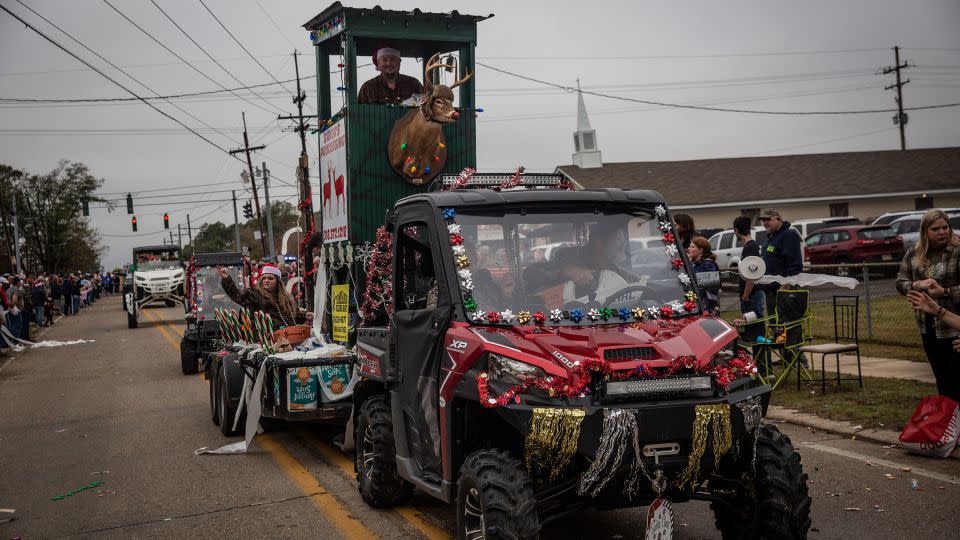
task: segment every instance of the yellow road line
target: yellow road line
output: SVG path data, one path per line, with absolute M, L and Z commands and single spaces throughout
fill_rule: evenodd
M 395 512 L 430 540 L 447 540 L 452 537 L 445 531 L 427 521 L 422 512 L 409 505 L 392 508 Z M 321 453 L 324 458 L 340 468 L 351 478 L 355 477 L 354 463 L 340 452 L 332 447 L 313 433 L 308 433 L 307 437 L 316 449 Z
M 312 504 L 348 539 L 374 539 L 379 537 L 362 523 L 359 519 L 350 514 L 346 507 L 334 496 L 327 492 L 300 462 L 294 457 L 279 443 L 268 434 L 258 436 L 258 442 L 269 451 L 274 460 L 281 468 L 309 498 Z
M 352 516 L 339 500 L 324 489 L 305 467 L 273 438 L 265 433 L 257 437 L 257 441 L 270 452 L 271 456 L 289 478 L 291 478 L 317 509 L 322 512 L 331 523 L 348 539 L 375 539 L 379 537 L 356 518 Z M 155 326 L 167 342 L 174 348 L 179 351 L 180 344 L 171 334 L 167 327 L 167 323 L 154 314 L 143 311 L 144 315 L 151 320 L 162 323 Z

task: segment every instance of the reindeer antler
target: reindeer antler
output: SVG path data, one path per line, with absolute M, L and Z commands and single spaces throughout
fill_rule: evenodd
M 440 53 L 436 53 L 425 63 L 424 76 L 424 85 L 427 94 L 430 94 L 433 86 L 430 80 L 429 75 L 431 71 L 441 68 L 453 68 L 454 66 L 446 64 L 438 63 Z
M 465 83 L 470 80 L 473 76 L 473 72 L 471 72 L 462 78 L 457 79 L 450 87 L 452 89 L 457 87 Z

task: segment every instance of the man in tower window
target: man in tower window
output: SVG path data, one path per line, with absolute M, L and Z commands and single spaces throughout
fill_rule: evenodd
M 399 73 L 401 62 L 401 55 L 400 51 L 391 47 L 385 46 L 377 49 L 374 53 L 372 59 L 376 70 L 380 72 L 379 75 L 367 81 L 362 85 L 358 94 L 358 104 L 388 104 L 397 105 L 408 99 L 415 94 L 423 94 L 424 90 L 420 81 L 413 77 Z

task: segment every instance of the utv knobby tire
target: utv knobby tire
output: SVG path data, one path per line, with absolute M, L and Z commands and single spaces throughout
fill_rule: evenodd
M 370 506 L 376 508 L 388 508 L 402 503 L 412 497 L 414 486 L 399 476 L 396 461 L 396 449 L 390 408 L 387 395 L 377 395 L 369 398 L 361 405 L 357 419 L 355 452 L 356 476 L 361 497 Z
M 128 320 L 128 328 L 133 329 L 138 328 L 138 319 L 136 315 L 134 314 L 130 314 L 128 310 L 127 314 Z
M 233 426 L 237 408 L 229 405 L 229 387 L 226 376 L 226 367 L 221 367 L 216 378 L 218 402 L 217 410 L 219 417 L 219 426 L 221 433 L 225 436 L 234 436 L 238 434 L 242 434 L 245 422 L 243 416 L 238 423 L 238 429 L 234 430 Z
M 174 307 L 176 304 L 177 303 L 173 300 L 165 300 L 164 302 L 166 307 L 171 308 L 169 307 Z
M 208 379 L 209 395 L 209 400 L 211 415 L 211 419 L 214 425 L 219 425 L 219 413 L 218 409 L 219 405 L 218 385 L 218 381 L 215 374 Z
M 504 451 L 491 449 L 477 451 L 467 457 L 461 468 L 457 486 L 456 508 L 457 516 L 457 528 L 456 539 L 461 540 L 477 537 L 482 533 L 485 539 L 501 539 L 522 540 L 538 538 L 540 529 L 533 484 L 523 464 Z M 476 530 L 482 525 L 483 531 Z
M 181 362 L 181 366 L 182 374 L 187 375 L 198 373 L 198 365 L 197 350 L 193 341 L 184 336 L 181 340 L 180 346 Z
M 811 499 L 808 494 L 807 475 L 803 470 L 800 457 L 788 437 L 782 434 L 775 426 L 765 425 L 761 429 L 757 442 L 755 472 L 750 471 L 749 456 L 745 461 L 745 469 L 739 472 L 745 475 L 745 480 L 737 489 L 731 506 L 717 503 L 710 503 L 716 517 L 716 526 L 721 531 L 723 540 L 744 540 L 765 539 L 789 540 L 806 539 L 811 524 L 810 513 Z

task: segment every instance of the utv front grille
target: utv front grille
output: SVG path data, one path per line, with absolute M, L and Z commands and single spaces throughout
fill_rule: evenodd
M 650 360 L 658 358 L 659 356 L 655 348 L 651 347 L 628 347 L 630 348 L 608 349 L 604 351 L 604 359 L 608 361 Z

